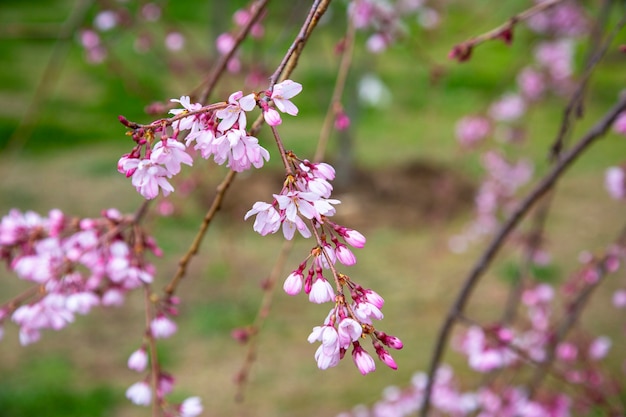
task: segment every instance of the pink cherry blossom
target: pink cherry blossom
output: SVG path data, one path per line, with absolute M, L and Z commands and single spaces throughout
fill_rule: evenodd
M 354 346 L 352 353 L 353 360 L 359 371 L 363 376 L 371 372 L 375 371 L 376 366 L 374 360 L 357 342 Z
M 491 124 L 487 118 L 478 116 L 466 116 L 457 122 L 455 131 L 457 139 L 462 146 L 473 146 L 475 145 L 487 137 L 491 131 Z
M 340 236 L 344 238 L 347 243 L 356 248 L 363 248 L 366 242 L 366 238 L 359 232 L 355 230 L 344 228 L 336 229 Z
M 134 384 L 129 387 L 126 392 L 126 397 L 132 402 L 137 405 L 144 406 L 149 406 L 152 400 L 152 394 L 151 389 L 147 382 L 142 381 Z
M 263 236 L 274 233 L 280 228 L 281 218 L 277 210 L 270 204 L 262 202 L 257 202 L 253 205 L 252 209 L 247 212 L 244 218 L 246 221 L 250 216 L 256 215 L 255 221 L 252 229 Z
M 276 106 L 281 112 L 296 116 L 298 113 L 298 108 L 289 100 L 302 91 L 302 85 L 291 80 L 286 80 L 275 85 L 274 86 L 270 97 Z
M 328 281 L 322 277 L 318 277 L 313 283 L 311 290 L 309 294 L 309 301 L 314 303 L 319 304 L 327 302 L 334 300 L 335 295 L 334 291 L 332 287 Z
M 589 347 L 588 353 L 590 358 L 594 360 L 599 360 L 605 357 L 610 349 L 612 344 L 611 339 L 605 336 L 601 336 L 593 340 Z
M 271 108 L 268 107 L 267 110 L 264 110 L 263 115 L 266 122 L 269 126 L 277 126 L 281 124 L 282 120 L 280 115 L 275 109 Z
M 367 324 L 372 324 L 372 319 L 382 320 L 384 316 L 381 310 L 373 304 L 365 301 L 361 302 L 355 302 L 353 309 L 355 315 L 360 322 Z
M 127 365 L 129 369 L 139 372 L 143 372 L 146 368 L 148 363 L 148 356 L 146 350 L 142 347 L 131 354 L 128 360 Z
M 359 340 L 362 334 L 362 327 L 356 320 L 349 318 L 345 318 L 340 321 L 338 325 L 339 346 L 345 349 L 348 348 L 351 343 Z
M 562 342 L 556 347 L 556 352 L 557 358 L 567 362 L 573 361 L 577 358 L 578 350 L 576 346 L 571 343 L 567 342 Z
M 164 165 L 170 177 L 179 173 L 181 169 L 180 165 L 185 164 L 192 167 L 193 161 L 192 157 L 186 152 L 185 145 L 173 139 L 167 139 L 164 141 L 158 141 L 152 149 L 150 160 L 157 164 Z
M 173 109 L 168 112 L 175 116 L 188 112 L 200 110 L 203 106 L 199 103 L 190 103 L 190 96 L 181 96 L 181 99 L 171 99 L 170 102 L 176 102 L 182 105 L 184 109 Z M 196 116 L 189 116 L 181 119 L 174 124 L 175 128 L 181 131 L 186 130 L 191 130 L 191 133 L 201 129 L 199 117 L 198 119 Z
M 613 295 L 612 300 L 613 305 L 617 308 L 622 308 L 626 307 L 626 290 L 623 289 L 619 289 L 615 291 Z
M 335 251 L 336 256 L 339 261 L 346 266 L 350 266 L 356 264 L 356 258 L 355 256 L 346 245 L 341 244 L 337 244 Z
M 303 276 L 301 271 L 297 270 L 292 272 L 286 279 L 283 286 L 284 291 L 289 295 L 295 295 L 299 294 L 302 288 L 303 284 Z
M 141 195 L 147 199 L 153 199 L 158 195 L 160 187 L 165 197 L 175 190 L 167 180 L 171 174 L 165 168 L 147 159 L 141 160 L 137 158 L 129 158 L 120 161 L 127 176 L 132 175 L 132 184 Z
M 244 96 L 243 95 L 242 91 L 237 91 L 229 96 L 227 107 L 216 112 L 216 116 L 221 119 L 222 119 L 217 128 L 220 132 L 225 132 L 232 127 L 236 123 L 238 123 L 239 129 L 245 129 L 247 121 L 245 112 L 250 111 L 256 106 L 255 94 L 251 94 Z
M 315 353 L 315 357 L 318 367 L 323 370 L 337 365 L 340 360 L 340 354 L 339 337 L 336 329 L 332 326 L 328 325 L 316 326 L 308 338 L 309 343 L 312 343 L 316 341 L 321 341 L 321 344 Z
M 618 116 L 613 124 L 613 131 L 617 133 L 622 135 L 626 135 L 626 112 L 621 112 Z
M 265 161 L 269 161 L 269 152 L 258 144 L 258 139 L 248 135 L 244 129 L 231 129 L 224 135 L 217 138 L 213 141 L 214 147 L 214 161 L 220 165 L 225 163 L 231 169 L 237 172 L 241 172 L 246 170 L 253 166 L 256 168 L 261 168 Z
M 168 338 L 172 336 L 177 330 L 176 323 L 164 315 L 160 314 L 155 318 L 153 319 L 150 325 L 150 329 L 153 337 L 158 339 L 163 338 Z
M 180 417 L 197 417 L 203 412 L 203 408 L 200 397 L 189 397 L 182 402 L 179 407 Z
M 508 93 L 503 96 L 490 107 L 489 112 L 490 115 L 493 119 L 504 122 L 510 122 L 518 119 L 526 112 L 526 103 L 522 97 L 513 93 Z
M 611 167 L 606 170 L 605 175 L 605 187 L 611 197 L 615 199 L 623 199 L 626 195 L 626 180 L 624 171 L 622 167 Z

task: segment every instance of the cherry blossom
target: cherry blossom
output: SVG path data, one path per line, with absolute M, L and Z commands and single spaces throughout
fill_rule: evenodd
M 180 404 L 179 409 L 180 417 L 197 417 L 203 412 L 203 408 L 200 397 L 189 397 Z
M 235 123 L 238 123 L 239 129 L 245 129 L 247 121 L 245 112 L 251 111 L 256 105 L 255 95 L 251 94 L 244 96 L 243 95 L 242 91 L 238 91 L 229 95 L 228 106 L 225 108 L 216 112 L 216 116 L 221 119 L 222 119 L 217 128 L 222 132 L 226 132 L 228 129 L 232 128 Z
M 281 112 L 296 116 L 298 113 L 298 108 L 289 100 L 302 91 L 302 85 L 291 80 L 286 80 L 273 86 L 273 88 L 270 97 L 276 106 Z
M 146 369 L 148 362 L 148 356 L 146 350 L 142 347 L 131 354 L 128 360 L 127 364 L 128 368 L 137 372 L 142 372 Z
M 129 387 L 126 392 L 126 397 L 135 404 L 142 406 L 147 406 L 151 404 L 152 398 L 152 394 L 151 389 L 148 383 L 144 381 L 142 381 L 134 384 Z
M 177 327 L 175 322 L 174 322 L 163 314 L 159 314 L 156 318 L 154 318 L 150 324 L 150 329 L 153 336 L 158 339 L 163 338 L 169 338 L 177 331 Z
M 160 164 L 164 166 L 168 173 L 168 176 L 172 176 L 178 174 L 181 169 L 180 165 L 185 164 L 191 166 L 193 163 L 193 159 L 186 151 L 185 145 L 173 139 L 167 139 L 164 141 L 158 141 L 152 150 L 150 160 L 156 164 Z

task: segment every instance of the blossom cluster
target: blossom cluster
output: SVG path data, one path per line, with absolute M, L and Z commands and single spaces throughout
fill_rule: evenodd
M 109 35 L 114 32 L 119 36 L 121 29 L 128 31 L 132 27 L 153 26 L 162 18 L 162 5 L 157 2 L 146 2 L 135 10 L 122 2 L 107 4 L 105 8 L 96 13 L 91 24 L 78 33 L 78 41 L 85 51 L 85 57 L 88 62 L 94 64 L 100 64 L 108 58 L 111 46 L 107 44 L 110 40 Z M 185 36 L 177 30 L 168 29 L 162 38 L 158 38 L 153 31 L 143 30 L 134 40 L 134 50 L 139 53 L 145 53 L 161 43 L 168 51 L 175 52 L 181 50 L 185 44 Z
M 46 217 L 30 211 L 23 213 L 14 209 L 0 221 L 0 257 L 20 279 L 33 283 L 33 287 L 0 307 L 0 338 L 2 338 L 4 322 L 9 319 L 19 326 L 19 340 L 23 346 L 40 340 L 42 329 L 61 330 L 74 321 L 76 315 L 86 315 L 95 307 L 109 307 L 122 305 L 129 291 L 148 287 L 154 280 L 155 268 L 145 257 L 150 253 L 160 257 L 161 251 L 154 239 L 142 231 L 134 222 L 132 216 L 125 216 L 115 209 L 104 210 L 99 218 L 70 219 L 60 210 L 51 210 Z M 146 333 L 155 339 L 169 337 L 176 331 L 176 325 L 171 318 L 177 314 L 175 296 L 157 303 L 157 313 L 151 321 Z M 135 404 L 146 405 L 150 403 L 152 394 L 150 385 L 145 381 L 131 385 L 126 394 Z M 199 399 L 193 400 L 189 399 L 177 408 L 171 416 L 192 417 L 199 415 Z M 139 372 L 145 370 L 148 360 L 147 350 L 143 347 L 130 356 L 128 367 Z M 172 391 L 174 379 L 164 372 L 159 378 L 158 395 L 163 396 Z
M 272 203 L 258 201 L 245 216 L 245 220 L 256 215 L 253 229 L 262 235 L 274 233 L 281 229 L 285 239 L 292 240 L 297 230 L 305 239 L 315 235 L 316 245 L 305 259 L 285 280 L 283 288 L 288 295 L 296 295 L 304 289 L 310 301 L 319 304 L 329 302 L 336 303 L 321 326 L 316 326 L 308 338 L 310 343 L 317 341 L 322 342 L 314 355 L 320 370 L 336 366 L 351 346 L 354 363 L 363 375 L 375 370 L 375 362 L 358 341 L 362 338 L 370 336 L 377 355 L 381 361 L 393 369 L 398 367 L 384 346 L 396 349 L 402 348 L 402 342 L 397 338 L 376 330 L 372 321 L 382 319 L 383 298 L 371 289 L 365 289 L 351 280 L 347 275 L 338 272 L 336 266 L 337 262 L 346 266 L 354 265 L 357 259 L 348 246 L 363 248 L 367 240 L 358 231 L 341 226 L 328 219 L 335 214 L 335 207 L 340 201 L 330 198 L 333 187 L 330 183 L 335 177 L 335 170 L 331 165 L 324 163 L 315 163 L 297 158 L 291 151 L 286 156 L 288 162 L 286 179 L 280 194 L 275 194 Z M 344 286 L 349 289 L 352 302 L 347 302 L 344 292 Z M 335 290 L 327 278 L 331 274 Z
M 0 222 L 0 256 L 20 279 L 32 282 L 39 289 L 18 302 L 8 302 L 0 311 L 0 324 L 10 317 L 20 328 L 20 342 L 25 345 L 38 341 L 42 330 L 47 329 L 60 330 L 73 321 L 76 314 L 86 315 L 94 306 L 118 306 L 122 304 L 126 293 L 153 281 L 154 266 L 145 259 L 146 250 L 158 255 L 160 251 L 153 238 L 140 232 L 122 234 L 122 230 L 130 221 L 115 209 L 104 210 L 100 219 L 68 219 L 60 210 L 52 210 L 47 217 L 31 212 L 23 213 L 14 209 Z
M 224 32 L 217 37 L 215 42 L 216 48 L 220 55 L 226 55 L 231 53 L 236 46 L 236 40 L 234 35 L 229 32 Z M 247 9 L 238 9 L 233 15 L 233 20 L 238 30 L 249 24 L 250 20 L 253 18 L 252 11 Z M 259 39 L 263 37 L 266 31 L 260 22 L 264 15 L 261 15 L 257 20 L 250 28 L 250 37 L 254 39 Z M 240 72 L 242 65 L 241 60 L 238 53 L 235 53 L 229 60 L 226 65 L 226 69 L 232 73 L 236 73 Z
M 550 93 L 565 96 L 571 93 L 574 85 L 574 64 L 575 38 L 588 29 L 587 18 L 580 7 L 570 2 L 564 2 L 535 15 L 529 23 L 529 27 L 543 37 L 534 47 L 534 62 L 522 68 L 517 75 L 517 89 L 503 94 L 491 103 L 483 114 L 473 114 L 462 117 L 457 123 L 455 133 L 458 143 L 465 149 L 478 150 L 490 136 L 501 142 L 508 143 L 518 146 L 524 142 L 525 132 L 520 126 L 520 121 L 532 106 L 536 104 Z M 453 252 L 464 252 L 470 243 L 485 235 L 492 234 L 500 223 L 502 214 L 507 214 L 510 208 L 516 201 L 516 191 L 532 179 L 533 167 L 528 161 L 522 158 L 516 161 L 505 157 L 501 152 L 493 150 L 483 151 L 482 160 L 486 175 L 475 197 L 475 219 L 462 233 L 452 238 L 448 244 Z M 614 170 L 607 179 L 607 186 L 612 192 L 618 189 L 618 172 Z
M 417 21 L 423 28 L 432 29 L 438 25 L 440 18 L 436 10 L 425 5 L 423 0 L 402 0 L 398 1 L 376 0 L 354 0 L 349 3 L 348 15 L 357 30 L 366 30 L 372 32 L 366 42 L 367 49 L 373 53 L 382 53 L 399 38 L 407 32 L 403 19 L 415 16 Z
M 476 390 L 463 391 L 450 366 L 442 365 L 436 370 L 430 396 L 431 415 L 462 417 L 468 416 L 499 417 L 503 416 L 518 417 L 567 417 L 578 411 L 584 415 L 595 405 L 606 406 L 608 398 L 619 395 L 619 388 L 614 381 L 605 377 L 601 370 L 601 361 L 608 355 L 612 341 L 606 336 L 591 338 L 587 336 L 570 338 L 553 346 L 554 334 L 553 319 L 554 289 L 546 284 L 540 284 L 525 291 L 521 299 L 527 310 L 529 328 L 520 332 L 500 324 L 486 328 L 476 325 L 471 325 L 457 341 L 457 349 L 466 356 L 470 367 L 475 371 L 493 375 Z M 419 372 L 413 376 L 410 386 L 404 389 L 394 386 L 387 387 L 382 394 L 382 398 L 370 407 L 358 405 L 350 412 L 341 413 L 336 417 L 401 417 L 413 415 L 420 410 L 424 401 L 428 379 L 426 374 Z M 542 389 L 540 395 L 531 395 L 529 388 L 518 381 L 516 386 L 508 377 L 499 378 L 493 371 L 516 370 L 525 363 L 543 364 L 548 358 L 550 349 L 554 349 L 552 373 L 576 389 L 589 392 L 587 396 L 571 396 L 561 390 Z M 590 404 L 585 398 L 593 399 Z
M 180 104 L 184 108 L 169 110 L 175 116 L 168 120 L 161 120 L 147 126 L 133 127 L 132 137 L 137 144 L 130 153 L 123 155 L 118 162 L 118 171 L 131 179 L 133 185 L 140 194 L 147 199 L 154 199 L 161 191 L 165 197 L 175 190 L 168 180 L 180 172 L 182 164 L 191 166 L 193 163 L 192 152 L 199 153 L 202 158 L 207 159 L 212 158 L 217 163 L 238 172 L 261 167 L 269 160 L 269 152 L 259 144 L 258 139 L 247 132 L 247 114 L 258 105 L 262 109 L 266 122 L 273 127 L 283 122 L 280 115 L 274 108 L 291 115 L 297 115 L 299 109 L 289 100 L 301 91 L 301 85 L 289 79 L 275 85 L 272 90 L 259 95 L 253 93 L 245 96 L 239 91 L 231 94 L 227 102 L 220 105 L 203 107 L 200 103 L 192 103 L 188 95 L 171 101 Z M 122 123 L 131 127 L 129 122 L 121 118 Z

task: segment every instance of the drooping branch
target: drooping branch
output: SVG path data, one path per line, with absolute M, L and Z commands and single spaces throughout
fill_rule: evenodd
M 424 400 L 421 411 L 421 416 L 426 417 L 428 414 L 435 373 L 440 364 L 453 327 L 459 316 L 463 312 L 473 290 L 511 233 L 532 208 L 557 182 L 566 171 L 595 141 L 606 133 L 620 113 L 626 109 L 626 95 L 623 95 L 617 102 L 575 145 L 562 155 L 561 159 L 553 167 L 537 184 L 517 206 L 495 235 L 483 253 L 471 269 L 462 286 L 440 329 L 431 360 L 428 373 L 428 381 L 424 396 Z

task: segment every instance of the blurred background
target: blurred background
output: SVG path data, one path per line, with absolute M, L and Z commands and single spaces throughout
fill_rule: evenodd
M 491 29 L 531 4 L 527 0 L 428 1 L 428 11 L 407 16 L 402 36 L 382 54 L 367 51 L 368 34 L 359 32 L 343 104 L 351 122 L 348 129 L 332 136 L 325 159 L 337 166 L 338 223 L 360 230 L 369 241 L 357 254 L 358 264 L 346 271 L 355 281 L 380 293 L 386 300 L 381 330 L 402 338 L 406 348 L 393 354 L 400 368 L 395 372 L 378 363 L 376 373 L 362 377 L 348 358 L 334 369 L 319 371 L 312 355 L 318 347 L 305 341 L 313 327 L 322 323 L 328 309 L 308 302 L 305 296 L 287 297 L 278 287 L 269 317 L 260 334 L 256 357 L 244 402 L 236 403 L 234 378 L 244 362 L 247 347 L 231 338 L 231 330 L 252 324 L 263 294 L 263 286 L 283 244 L 281 236 L 260 237 L 242 217 L 255 201 L 268 199 L 282 187 L 280 162 L 266 129 L 258 137 L 273 156 L 267 167 L 239 175 L 179 291 L 182 301 L 178 335 L 158 344 L 163 366 L 177 378 L 175 397 L 202 396 L 207 416 L 333 416 L 358 404 L 372 405 L 387 385 L 407 386 L 413 374 L 427 367 L 436 334 L 458 288 L 487 240 L 477 240 L 461 253 L 452 253 L 448 244 L 473 218 L 474 195 L 484 174 L 479 153 L 459 147 L 454 126 L 465 115 L 486 113 L 491 102 L 516 87 L 516 75 L 528 63 L 541 36 L 522 25 L 516 29 L 512 46 L 496 41 L 479 46 L 469 62 L 460 64 L 446 58 L 449 50 L 461 41 Z M 95 217 L 108 206 L 132 213 L 143 199 L 116 169 L 118 158 L 134 146 L 116 116 L 146 124 L 162 115 L 146 115 L 146 107 L 191 93 L 202 83 L 219 55 L 214 43 L 219 34 L 235 30 L 232 15 L 245 1 L 167 2 L 33 0 L 26 2 L 0 1 L 0 212 L 15 208 L 46 213 L 54 207 L 78 217 Z M 16 327 L 7 321 L 0 351 L 0 416 L 138 416 L 150 413 L 127 402 L 123 392 L 140 377 L 126 367 L 127 356 L 140 346 L 143 327 L 143 297 L 137 292 L 120 309 L 97 309 L 60 332 L 45 331 L 40 342 L 21 348 Z M 580 250 L 602 251 L 621 225 L 624 205 L 611 199 L 603 188 L 605 168 L 623 163 L 626 140 L 612 132 L 576 163 L 557 189 L 548 221 L 546 247 L 553 262 L 542 270 L 541 279 L 558 284 L 576 269 Z M 285 116 L 279 130 L 286 145 L 302 158 L 312 159 L 340 61 L 336 46 L 346 31 L 346 1 L 334 3 L 309 42 L 292 79 L 303 84 L 303 92 L 293 100 L 301 112 L 296 118 Z M 226 170 L 199 160 L 178 179 L 168 215 L 150 215 L 147 222 L 166 255 L 157 261 L 159 282 L 167 283 L 195 233 Z M 310 2 L 270 2 L 263 24 L 265 36 L 242 44 L 240 72 L 226 74 L 210 101 L 223 101 L 235 90 L 261 91 L 300 27 Z M 527 140 L 515 144 L 489 139 L 511 156 L 532 159 L 536 179 L 548 170 L 548 148 L 556 136 L 567 96 L 552 94 L 537 102 L 515 125 Z M 624 55 L 618 51 L 620 36 L 591 81 L 584 116 L 571 135 L 576 139 L 612 105 L 624 84 Z M 468 311 L 483 322 L 500 318 L 520 254 L 505 249 L 478 289 Z M 615 336 L 612 362 L 621 366 L 617 352 L 625 347 L 621 327 L 607 298 L 624 280 L 617 276 L 597 293 L 581 326 L 592 324 L 595 332 Z M 0 273 L 2 303 L 27 287 L 4 269 Z M 307 255 L 312 243 L 298 239 L 286 265 L 284 277 Z M 579 74 L 588 45 L 583 37 L 575 42 L 574 72 Z M 445 359 L 471 380 L 462 358 L 451 351 Z M 582 4 L 588 19 L 597 17 L 597 1 Z M 111 20 L 101 16 L 107 10 L 127 10 Z

